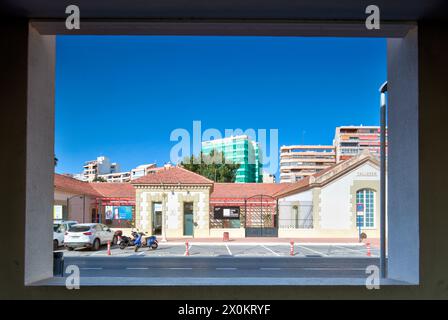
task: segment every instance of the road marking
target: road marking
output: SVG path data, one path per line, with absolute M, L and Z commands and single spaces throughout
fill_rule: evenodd
M 334 270 L 341 271 L 357 271 L 366 270 L 366 268 L 341 268 L 329 267 L 325 268 L 325 267 L 320 268 L 316 267 L 306 268 L 300 268 L 300 267 L 296 269 L 305 270 L 316 270 L 320 271 L 329 270 L 336 271 Z
M 219 268 L 219 267 L 215 269 L 217 270 L 237 270 L 237 268 L 229 267 L 223 267 Z
M 101 270 L 104 268 L 100 267 L 84 267 L 79 269 L 83 270 Z
M 281 270 L 281 268 L 269 267 L 262 267 L 258 269 L 262 270 Z
M 227 248 L 228 254 L 232 256 L 232 253 L 229 248 L 227 244 L 225 244 L 226 248 Z
M 358 253 L 364 253 L 365 249 L 366 248 L 360 248 L 360 250 L 357 250 L 349 248 L 336 245 L 334 245 L 334 247 L 347 250 L 352 251 Z
M 148 268 L 146 267 L 128 267 L 125 269 L 130 270 L 148 270 Z
M 301 247 L 314 253 L 324 256 L 328 256 L 328 255 L 322 252 L 317 251 L 304 246 L 299 246 L 299 250 L 300 248 Z
M 278 256 L 280 255 L 264 245 L 261 245 L 262 247 L 269 251 L 277 256 Z
M 192 268 L 184 267 L 171 267 L 173 268 L 169 268 L 167 269 L 174 270 L 192 270 Z

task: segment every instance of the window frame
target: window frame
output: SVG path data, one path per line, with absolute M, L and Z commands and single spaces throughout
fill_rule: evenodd
M 139 34 L 224 35 L 308 36 L 347 37 L 388 37 L 388 60 L 389 102 L 394 108 L 388 108 L 389 129 L 388 134 L 389 160 L 388 185 L 388 231 L 389 255 L 388 278 L 383 284 L 419 284 L 419 157 L 418 132 L 419 128 L 418 97 L 418 29 L 415 22 L 395 23 L 382 22 L 381 29 L 373 32 L 365 29 L 364 22 L 330 22 L 297 21 L 285 23 L 276 21 L 270 22 L 194 22 L 112 21 L 84 20 L 81 30 L 66 30 L 64 20 L 29 20 L 28 61 L 27 136 L 26 163 L 26 221 L 37 221 L 32 225 L 25 223 L 25 285 L 45 285 L 55 280 L 52 276 L 51 238 L 45 236 L 51 232 L 52 224 L 44 222 L 46 217 L 51 221 L 53 199 L 54 143 L 54 80 L 55 34 L 135 34 L 137 29 Z M 316 282 L 295 278 L 282 279 L 276 278 L 264 281 L 255 278 L 245 281 L 240 279 L 236 282 L 229 279 L 202 279 L 196 285 L 323 285 L 364 285 L 364 281 L 350 281 L 332 278 Z M 142 279 L 142 285 L 173 285 L 161 280 Z M 92 285 L 99 284 L 96 279 L 91 279 Z M 193 285 L 189 282 L 175 285 Z M 117 279 L 114 285 L 121 285 Z

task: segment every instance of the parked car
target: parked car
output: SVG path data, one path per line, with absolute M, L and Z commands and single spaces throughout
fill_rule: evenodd
M 57 250 L 59 246 L 63 245 L 64 244 L 64 240 L 65 232 L 73 225 L 78 224 L 78 222 L 77 221 L 73 221 L 55 220 L 53 224 L 53 244 L 54 250 Z
M 76 224 L 70 227 L 70 229 L 65 233 L 64 242 L 65 247 L 70 251 L 76 248 L 85 247 L 89 248 L 92 250 L 99 250 L 100 246 L 106 244 L 110 240 L 112 245 L 117 243 L 117 238 L 114 232 L 107 226 L 103 224 L 97 223 L 83 223 L 81 224 Z

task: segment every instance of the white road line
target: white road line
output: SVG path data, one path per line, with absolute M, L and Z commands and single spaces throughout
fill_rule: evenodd
M 101 270 L 104 268 L 100 267 L 84 267 L 79 269 L 83 270 Z
M 229 248 L 227 244 L 225 245 L 227 249 L 229 255 L 232 255 L 232 253 Z
M 128 267 L 125 269 L 130 270 L 148 270 L 148 268 L 146 267 Z
M 174 270 L 192 270 L 192 268 L 184 267 L 172 267 L 174 268 L 169 268 L 167 269 Z
M 237 268 L 229 267 L 223 267 L 219 268 L 219 267 L 215 269 L 217 270 L 237 270 Z
M 280 255 L 264 245 L 261 245 L 262 247 L 269 251 L 277 256 L 278 256 Z
M 358 253 L 363 253 L 365 249 L 366 248 L 362 248 L 359 250 L 357 250 L 349 248 L 336 245 L 334 245 L 334 247 L 347 250 L 352 251 Z
M 336 271 L 357 271 L 366 270 L 366 268 L 335 268 L 331 267 L 325 268 L 326 267 L 319 268 L 314 267 L 310 268 L 298 268 L 296 269 L 307 270 L 318 270 L 323 271 L 327 270 Z
M 328 255 L 322 252 L 317 251 L 304 246 L 299 246 L 298 250 L 300 253 L 300 247 L 310 251 L 317 254 L 324 256 L 328 256 Z
M 281 270 L 281 268 L 271 267 L 262 267 L 258 269 L 262 270 Z

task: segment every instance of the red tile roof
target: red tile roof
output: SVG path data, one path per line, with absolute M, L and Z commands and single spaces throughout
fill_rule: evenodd
M 133 186 L 129 183 L 111 183 L 97 182 L 93 182 L 89 184 L 102 196 L 108 198 L 135 198 L 135 190 Z
M 308 188 L 310 184 L 310 177 L 308 176 L 298 181 L 293 183 L 289 183 L 287 187 L 286 188 L 275 193 L 274 196 L 278 197 L 279 196 L 285 195 L 289 195 L 290 193 L 298 191 L 304 189 Z
M 101 196 L 89 183 L 85 182 L 63 175 L 54 173 L 54 189 L 58 190 L 72 193 L 82 195 Z
M 68 192 L 81 195 L 88 195 L 96 197 L 119 198 L 135 198 L 135 190 L 133 186 L 129 183 L 120 183 L 94 182 L 90 183 L 82 181 L 63 175 L 54 173 L 54 188 L 57 190 Z
M 179 167 L 171 167 L 158 170 L 145 176 L 132 181 L 130 182 L 133 184 L 153 184 L 151 185 L 168 184 L 176 185 L 179 184 L 193 184 L 212 185 L 213 181 L 206 178 L 200 175 L 183 168 Z
M 274 196 L 274 194 L 289 187 L 294 184 L 286 183 L 279 184 L 273 183 L 215 183 L 213 191 L 211 195 L 211 199 L 226 198 L 233 198 L 246 199 L 253 196 L 260 195 L 265 195 Z

